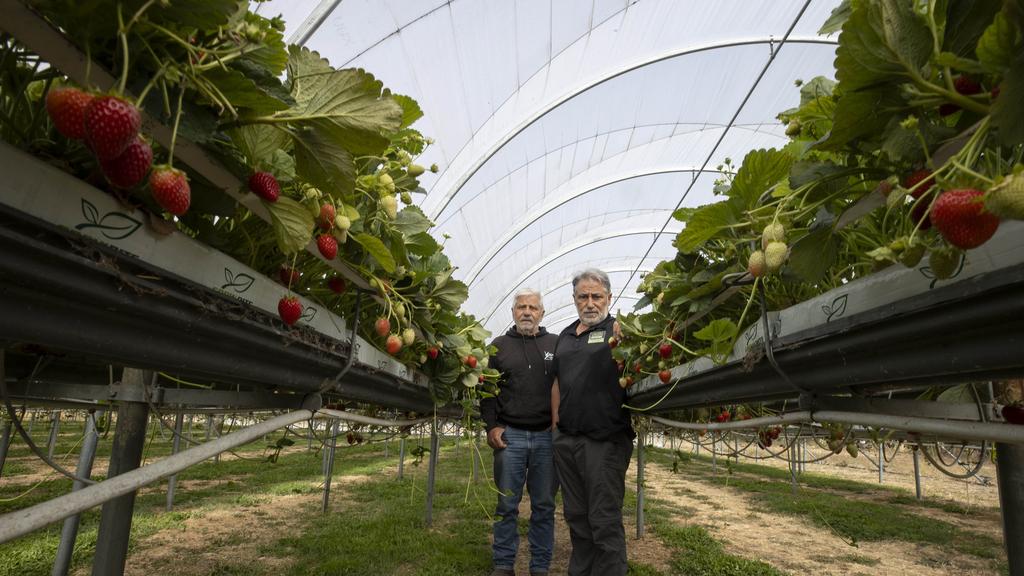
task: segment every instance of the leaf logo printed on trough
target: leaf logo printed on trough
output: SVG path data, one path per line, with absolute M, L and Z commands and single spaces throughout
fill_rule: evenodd
M 848 295 L 844 294 L 834 299 L 831 305 L 824 305 L 821 307 L 823 312 L 827 317 L 825 322 L 829 322 L 833 319 L 843 316 L 846 310 Z
M 253 285 L 255 278 L 249 274 L 243 273 L 234 274 L 229 268 L 225 267 L 224 271 L 226 283 L 221 286 L 221 290 L 229 288 L 233 289 L 236 293 L 244 293 Z
M 121 240 L 128 237 L 141 227 L 142 223 L 127 214 L 119 212 L 110 212 L 100 217 L 99 211 L 94 205 L 82 197 L 81 204 L 82 212 L 85 222 L 76 225 L 75 229 L 80 231 L 95 227 L 106 238 L 112 240 Z
M 966 263 L 966 258 L 964 254 L 961 254 L 958 266 L 955 272 L 947 278 L 943 279 L 936 278 L 934 274 L 929 266 L 924 266 L 919 269 L 919 271 L 925 278 L 932 279 L 929 285 L 929 289 L 934 289 L 935 285 L 941 280 L 950 280 L 959 276 L 963 270 Z
M 316 315 L 317 309 L 310 306 L 305 307 L 301 316 L 300 315 L 300 320 L 303 320 L 307 322 L 311 322 Z

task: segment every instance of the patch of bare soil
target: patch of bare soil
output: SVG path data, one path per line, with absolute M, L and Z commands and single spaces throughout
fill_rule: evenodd
M 911 575 L 926 574 L 938 576 L 986 576 L 994 573 L 985 563 L 936 546 L 897 542 L 869 542 L 853 548 L 832 532 L 798 518 L 761 512 L 741 491 L 689 480 L 685 476 L 674 474 L 659 465 L 650 465 L 645 468 L 647 490 L 651 496 L 674 504 L 693 512 L 674 519 L 681 525 L 699 525 L 708 530 L 727 552 L 745 558 L 761 560 L 781 570 L 794 574 L 838 575 Z

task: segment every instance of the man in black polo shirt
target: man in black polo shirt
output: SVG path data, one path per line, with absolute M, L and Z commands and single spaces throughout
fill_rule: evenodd
M 554 459 L 563 494 L 564 515 L 570 530 L 572 549 L 568 574 L 572 576 L 625 576 L 627 565 L 622 509 L 625 491 L 625 474 L 632 454 L 634 434 L 629 413 L 623 406 L 626 399 L 625 390 L 619 386 L 617 367 L 607 342 L 613 333 L 615 319 L 607 314 L 611 296 L 610 280 L 602 270 L 588 269 L 576 275 L 573 281 L 574 301 L 580 318 L 563 330 L 558 338 L 555 354 L 555 380 L 552 391 L 552 405 L 558 432 L 554 441 Z

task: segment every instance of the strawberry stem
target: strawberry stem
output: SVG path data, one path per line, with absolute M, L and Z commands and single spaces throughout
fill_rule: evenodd
M 122 11 L 122 5 L 119 1 L 117 5 L 118 31 L 118 36 L 122 50 L 122 65 L 121 76 L 118 84 L 117 91 L 119 95 L 124 93 L 127 81 L 129 64 L 129 52 L 127 38 L 127 30 L 124 25 Z
M 169 146 L 168 165 L 173 167 L 173 157 L 182 109 L 182 103 L 185 90 L 184 84 L 182 84 L 179 93 L 177 107 L 177 111 L 175 116 L 175 120 L 172 132 L 171 141 Z

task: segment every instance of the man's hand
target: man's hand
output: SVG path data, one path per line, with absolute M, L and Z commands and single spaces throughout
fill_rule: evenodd
M 618 320 L 613 321 L 613 335 L 620 343 L 623 339 L 623 334 Z
M 507 446 L 502 437 L 505 430 L 505 427 L 496 427 L 487 432 L 487 444 L 493 449 L 505 449 Z

